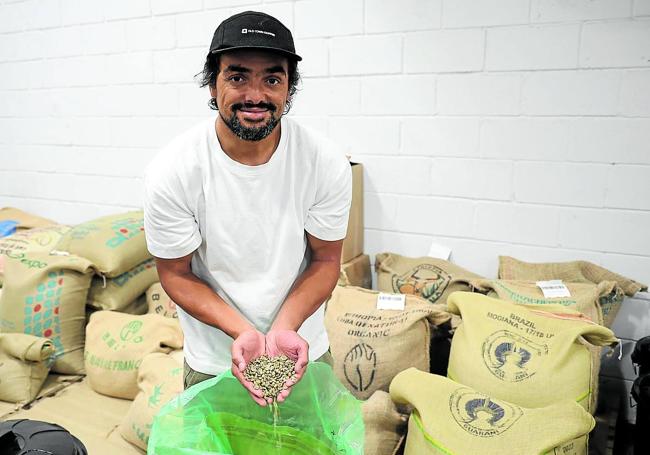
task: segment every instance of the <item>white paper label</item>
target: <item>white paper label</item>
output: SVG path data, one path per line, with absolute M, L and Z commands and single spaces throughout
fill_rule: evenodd
M 377 309 L 384 310 L 390 310 L 403 311 L 405 308 L 405 300 L 406 296 L 403 294 L 392 294 L 380 293 L 377 298 Z
M 452 250 L 445 246 L 435 243 L 431 244 L 428 256 L 434 258 L 446 260 L 449 260 Z
M 537 286 L 541 289 L 543 293 L 545 298 L 571 297 L 571 295 L 569 290 L 564 284 L 561 280 L 552 280 L 548 281 L 540 281 L 536 282 Z

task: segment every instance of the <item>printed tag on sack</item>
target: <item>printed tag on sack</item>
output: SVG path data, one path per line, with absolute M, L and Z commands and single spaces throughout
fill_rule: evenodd
M 377 298 L 377 309 L 382 310 L 390 310 L 403 311 L 405 308 L 405 301 L 406 295 L 402 294 L 392 294 L 380 293 Z
M 571 297 L 570 291 L 564 284 L 561 280 L 552 280 L 548 281 L 536 281 L 537 286 L 541 289 L 543 293 L 545 298 Z

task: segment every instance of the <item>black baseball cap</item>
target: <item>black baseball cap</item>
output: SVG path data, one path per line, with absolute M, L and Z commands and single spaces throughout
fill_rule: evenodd
M 210 47 L 210 54 L 216 54 L 237 49 L 262 49 L 279 53 L 297 61 L 303 60 L 300 56 L 296 54 L 292 33 L 279 20 L 265 13 L 252 11 L 247 11 L 232 16 L 221 23 L 215 31 Z

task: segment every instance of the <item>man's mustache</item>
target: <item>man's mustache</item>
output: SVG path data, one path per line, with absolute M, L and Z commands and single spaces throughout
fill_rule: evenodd
M 244 108 L 250 109 L 251 108 L 261 108 L 266 109 L 274 113 L 278 108 L 274 105 L 269 103 L 261 102 L 257 104 L 247 103 L 236 103 L 232 105 L 232 111 L 235 112 Z

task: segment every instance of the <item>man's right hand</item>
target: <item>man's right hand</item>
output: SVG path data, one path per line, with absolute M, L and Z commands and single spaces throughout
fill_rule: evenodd
M 245 379 L 243 372 L 250 362 L 252 360 L 264 354 L 265 354 L 265 336 L 260 332 L 254 329 L 243 331 L 234 341 L 231 348 L 232 360 L 232 373 L 248 391 L 254 401 L 261 406 L 266 406 L 267 404 L 263 397 L 262 391 L 254 388 L 253 384 Z

